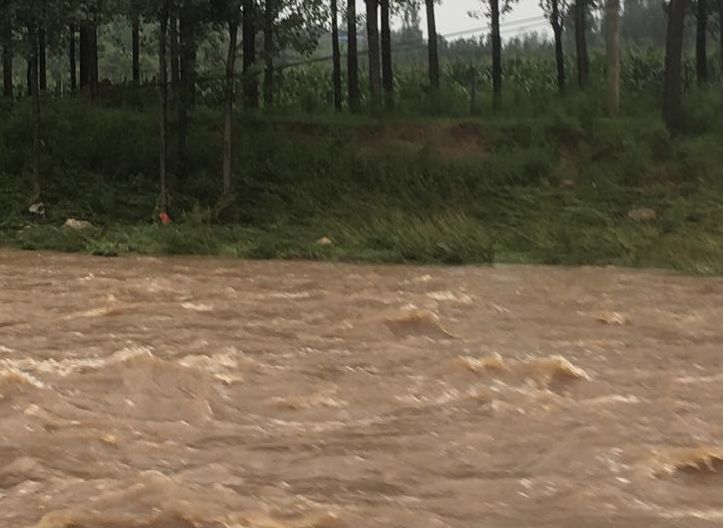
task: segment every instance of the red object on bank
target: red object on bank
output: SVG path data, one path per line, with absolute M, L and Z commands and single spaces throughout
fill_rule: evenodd
M 169 215 L 165 212 L 161 212 L 159 215 L 159 218 L 162 224 L 167 225 L 171 224 L 171 219 Z

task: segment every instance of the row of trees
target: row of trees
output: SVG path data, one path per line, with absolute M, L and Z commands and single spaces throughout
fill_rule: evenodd
M 436 28 L 436 0 L 364 0 L 364 12 L 359 13 L 355 1 L 329 0 L 99 0 L 0 0 L 0 28 L 2 39 L 3 93 L 13 96 L 13 60 L 19 55 L 26 57 L 28 90 L 32 97 L 34 146 L 37 154 L 39 146 L 40 93 L 47 88 L 46 58 L 48 47 L 67 48 L 70 88 L 94 96 L 102 89 L 98 69 L 98 28 L 113 16 L 128 16 L 132 35 L 131 79 L 134 85 L 141 84 L 140 53 L 141 21 L 154 23 L 158 30 L 158 86 L 160 109 L 160 157 L 161 209 L 166 210 L 167 132 L 169 85 L 177 114 L 177 161 L 173 172 L 182 180 L 185 176 L 189 116 L 195 100 L 197 48 L 202 35 L 209 32 L 224 33 L 227 45 L 224 84 L 223 185 L 220 206 L 232 200 L 231 146 L 237 58 L 241 50 L 241 81 L 244 107 L 251 110 L 260 106 L 260 94 L 266 107 L 273 104 L 275 59 L 283 49 L 293 49 L 302 54 L 312 53 L 322 35 L 332 30 L 332 82 L 335 108 L 343 109 L 342 56 L 339 43 L 339 15 L 347 24 L 346 85 L 347 107 L 354 112 L 362 111 L 358 37 L 360 19 L 366 34 L 366 56 L 370 112 L 392 111 L 395 103 L 391 27 L 392 15 L 401 13 L 409 23 L 424 6 L 427 22 L 428 72 L 430 97 L 434 100 L 440 88 L 439 40 Z M 618 114 L 620 103 L 620 0 L 604 0 L 602 5 L 592 0 L 539 0 L 553 31 L 558 87 L 562 94 L 567 86 L 562 33 L 572 26 L 575 38 L 576 78 L 582 90 L 589 85 L 588 30 L 594 18 L 604 18 L 607 65 L 607 108 L 610 115 Z M 664 83 L 664 118 L 673 131 L 679 125 L 681 110 L 681 62 L 685 16 L 690 0 L 669 0 L 666 36 L 666 70 Z M 491 43 L 491 65 L 494 109 L 501 106 L 503 86 L 501 19 L 517 0 L 481 0 L 481 9 L 472 16 L 488 21 Z M 722 0 L 695 0 L 697 71 L 700 82 L 708 81 L 706 39 L 712 11 L 718 14 L 720 40 Z M 40 193 L 40 180 L 36 163 L 34 182 L 35 195 Z M 262 77 L 262 94 L 258 87 Z
M 405 19 L 408 30 L 419 24 L 419 11 L 424 3 L 428 26 L 430 85 L 433 90 L 439 87 L 438 41 L 435 20 L 436 0 L 364 0 L 365 12 L 357 13 L 357 3 L 340 0 L 170 0 L 168 25 L 169 79 L 182 96 L 189 84 L 194 96 L 197 45 L 204 34 L 225 32 L 232 12 L 242 26 L 244 86 L 244 105 L 251 109 L 260 106 L 259 80 L 263 69 L 263 98 L 265 106 L 273 104 L 275 59 L 282 50 L 291 49 L 307 54 L 315 48 L 321 35 L 331 30 L 332 57 L 335 106 L 342 108 L 341 58 L 338 21 L 341 16 L 347 27 L 347 98 L 350 109 L 360 110 L 357 34 L 361 23 L 368 40 L 370 107 L 380 110 L 382 98 L 388 107 L 394 102 L 390 16 L 396 14 Z M 98 91 L 98 27 L 119 16 L 128 18 L 132 36 L 131 78 L 134 85 L 141 82 L 140 53 L 141 20 L 157 21 L 162 0 L 142 3 L 138 0 L 46 0 L 42 1 L 0 0 L 3 60 L 3 84 L 5 95 L 11 95 L 13 89 L 12 64 L 14 56 L 21 54 L 28 61 L 25 38 L 29 36 L 27 22 L 34 13 L 38 23 L 38 79 L 41 92 L 47 88 L 46 49 L 67 46 L 69 64 L 68 85 L 71 91 L 79 87 L 92 93 Z M 538 0 L 552 27 L 559 90 L 563 92 L 567 86 L 564 53 L 564 33 L 574 33 L 577 83 L 584 88 L 589 76 L 587 36 L 600 19 L 610 20 L 609 47 L 618 42 L 618 26 L 623 37 L 651 34 L 658 43 L 659 34 L 666 32 L 666 8 L 654 0 L 628 0 L 624 17 L 618 22 L 621 9 L 617 2 L 589 0 Z M 707 66 L 707 34 L 721 25 L 721 0 L 688 0 L 696 27 L 696 53 L 697 75 L 700 82 L 707 82 L 710 75 Z M 471 15 L 488 20 L 490 32 L 494 105 L 499 106 L 502 87 L 501 18 L 517 0 L 481 0 L 481 9 Z M 80 63 L 80 83 L 77 79 L 77 59 Z

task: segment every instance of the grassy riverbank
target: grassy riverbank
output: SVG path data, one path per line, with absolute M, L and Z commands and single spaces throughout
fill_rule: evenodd
M 722 272 L 722 147 L 720 98 L 703 93 L 687 111 L 688 132 L 672 139 L 658 119 L 651 117 L 604 119 L 589 111 L 584 100 L 569 111 L 552 110 L 547 118 L 527 119 L 498 116 L 485 119 L 384 121 L 330 116 L 307 118 L 238 117 L 234 151 L 235 201 L 220 213 L 215 208 L 220 190 L 221 122 L 219 114 L 199 108 L 193 120 L 186 180 L 172 177 L 171 226 L 154 224 L 156 204 L 157 137 L 155 112 L 103 107 L 70 101 L 50 103 L 46 108 L 41 176 L 46 214 L 42 217 L 28 213 L 30 157 L 28 108 L 22 105 L 0 110 L 0 244 L 29 249 L 49 249 L 111 255 L 133 252 L 145 254 L 223 254 L 254 258 L 311 258 L 368 261 L 458 263 L 526 262 L 652 266 L 705 274 Z M 78 232 L 61 226 L 70 217 L 91 221 L 93 227 Z M 645 208 L 655 212 L 655 218 L 640 219 L 635 210 Z M 328 237 L 332 244 L 318 244 L 320 237 Z

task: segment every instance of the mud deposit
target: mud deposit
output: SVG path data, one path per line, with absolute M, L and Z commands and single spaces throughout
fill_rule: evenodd
M 208 258 L 102 258 L 0 251 L 0 528 L 182 528 L 549 527 L 553 528 L 720 526 L 722 521 L 722 303 L 721 280 L 617 269 L 525 267 L 443 268 L 358 266 L 299 262 L 247 262 Z

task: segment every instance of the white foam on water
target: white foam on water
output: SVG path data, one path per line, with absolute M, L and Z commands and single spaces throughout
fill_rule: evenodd
M 14 359 L 0 359 L 0 368 L 11 369 L 16 369 L 24 373 L 35 372 L 65 376 L 83 369 L 98 369 L 112 364 L 121 363 L 137 357 L 153 357 L 151 350 L 142 346 L 126 347 L 105 358 L 94 357 L 86 358 L 69 358 L 58 360 L 52 358 L 48 359 L 38 360 L 29 357 Z
M 181 307 L 187 310 L 199 312 L 209 312 L 213 311 L 213 306 L 207 304 L 188 302 L 181 303 Z
M 634 395 L 626 395 L 615 394 L 582 400 L 580 402 L 581 404 L 592 405 L 601 405 L 621 403 L 622 404 L 634 404 L 641 403 L 640 399 Z
M 461 292 L 457 293 L 448 290 L 444 291 L 436 291 L 427 293 L 426 296 L 433 300 L 440 301 L 456 302 L 462 304 L 469 305 L 473 303 L 472 297 L 467 294 Z
M 0 368 L 0 396 L 1 398 L 6 387 L 13 386 L 30 386 L 38 388 L 44 388 L 45 384 L 35 377 L 14 367 Z

